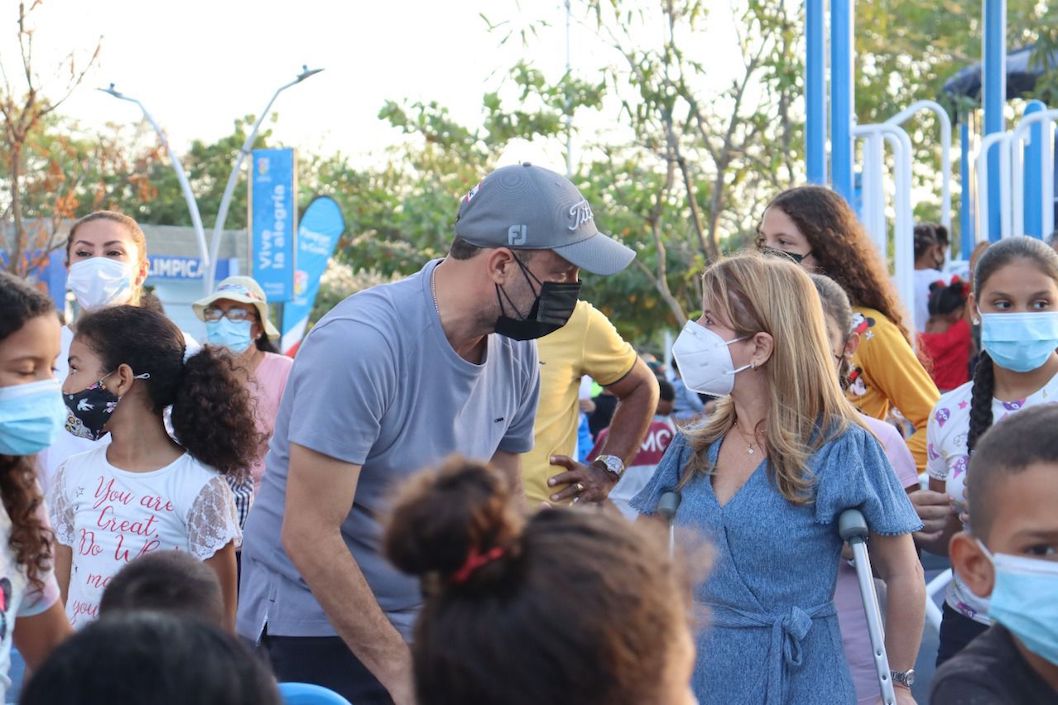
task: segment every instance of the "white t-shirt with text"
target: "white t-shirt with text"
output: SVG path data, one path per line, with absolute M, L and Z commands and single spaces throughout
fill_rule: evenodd
M 186 550 L 198 560 L 207 560 L 233 540 L 238 546 L 241 536 L 233 495 L 223 476 L 185 454 L 161 469 L 141 472 L 123 470 L 109 464 L 106 446 L 68 458 L 58 469 L 49 497 L 52 522 L 58 543 L 71 547 L 73 555 L 66 611 L 75 629 L 96 618 L 103 591 L 114 575 L 128 562 L 144 554 L 159 550 Z

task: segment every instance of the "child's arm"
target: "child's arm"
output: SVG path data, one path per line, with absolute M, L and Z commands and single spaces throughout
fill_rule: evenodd
M 221 587 L 224 600 L 227 628 L 234 634 L 237 603 L 237 571 L 234 542 L 229 542 L 226 546 L 219 550 L 211 557 L 204 561 L 216 574 Z
M 72 548 L 57 542 L 54 542 L 54 573 L 60 589 L 61 604 L 65 605 L 67 601 L 72 567 Z
M 16 618 L 13 639 L 16 646 L 31 670 L 38 670 L 53 649 L 70 635 L 73 631 L 67 618 L 62 602 L 55 602 L 45 611 L 36 615 Z

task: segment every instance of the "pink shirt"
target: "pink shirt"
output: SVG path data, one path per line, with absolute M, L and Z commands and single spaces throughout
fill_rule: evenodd
M 842 559 L 839 568 L 834 599 L 843 641 L 843 647 L 857 695 L 857 702 L 861 704 L 877 702 L 880 696 L 879 684 L 873 660 L 866 618 L 855 571 L 846 561 Z M 904 440 L 893 425 L 871 417 L 863 416 L 863 420 L 878 439 L 902 487 L 919 487 L 919 480 L 913 458 Z M 886 593 L 879 591 L 880 600 Z
M 278 354 L 266 352 L 254 373 L 254 383 L 249 387 L 256 403 L 256 429 L 267 437 L 259 457 L 251 468 L 255 492 L 259 491 L 261 479 L 264 471 L 264 457 L 267 451 L 267 443 L 271 439 L 279 406 L 293 362 L 292 358 Z

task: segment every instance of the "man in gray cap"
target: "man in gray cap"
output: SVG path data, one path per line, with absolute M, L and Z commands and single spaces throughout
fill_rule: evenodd
M 411 475 L 453 453 L 493 462 L 520 489 L 520 455 L 531 448 L 539 380 L 535 339 L 563 326 L 577 302 L 579 269 L 607 276 L 629 265 L 635 252 L 598 231 L 589 205 L 573 184 L 557 173 L 525 163 L 495 170 L 462 199 L 449 256 L 398 282 L 362 291 L 339 304 L 314 327 L 298 352 L 279 411 L 262 484 L 245 526 L 237 632 L 266 648 L 279 680 L 317 683 L 338 692 L 357 705 L 412 702 L 410 655 L 406 645 L 421 599 L 418 582 L 397 572 L 380 556 L 380 522 L 393 488 Z

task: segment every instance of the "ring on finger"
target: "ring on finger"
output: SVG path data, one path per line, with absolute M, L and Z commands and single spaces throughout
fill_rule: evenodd
M 583 493 L 586 489 L 583 483 L 579 482 L 578 482 L 574 484 L 574 488 L 575 488 L 578 494 Z

